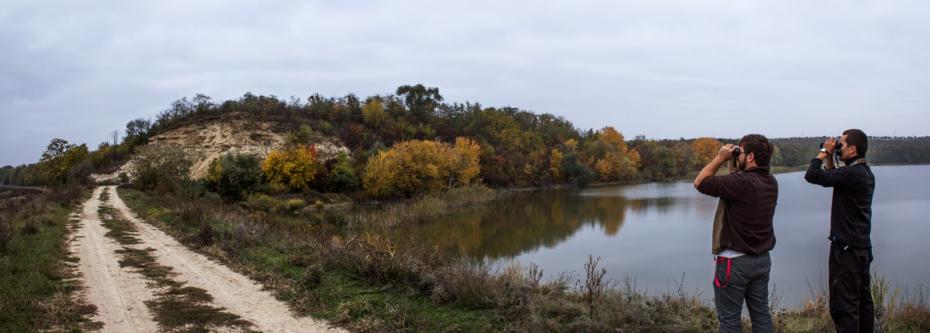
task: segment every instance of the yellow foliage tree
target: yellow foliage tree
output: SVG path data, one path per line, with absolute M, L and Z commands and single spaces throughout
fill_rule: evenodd
M 276 190 L 285 190 L 304 191 L 309 189 L 309 185 L 316 175 L 316 151 L 314 146 L 297 145 L 280 151 L 272 151 L 262 163 L 261 168 L 269 184 Z
M 695 165 L 700 168 L 710 162 L 722 145 L 721 141 L 708 137 L 702 137 L 694 140 L 691 145 Z
M 553 148 L 550 155 L 549 167 L 549 171 L 554 180 L 558 182 L 561 180 L 561 167 L 564 156 L 562 152 L 558 148 Z
M 606 159 L 598 159 L 594 165 L 594 169 L 598 176 L 600 180 L 605 181 L 611 180 L 614 173 L 612 164 Z
M 569 139 L 564 142 L 565 149 L 569 152 L 575 152 L 577 149 L 578 145 L 578 141 L 575 139 Z
M 481 149 L 479 144 L 468 138 L 460 137 L 456 139 L 453 149 L 455 163 L 452 170 L 456 177 L 458 184 L 463 186 L 468 185 L 477 177 L 480 172 L 480 155 Z
M 381 102 L 375 99 L 372 99 L 364 105 L 362 110 L 363 118 L 366 124 L 373 125 L 378 125 L 384 122 L 387 117 L 387 115 Z
M 366 191 L 376 197 L 413 196 L 436 191 L 457 185 L 468 185 L 477 177 L 480 170 L 479 158 L 480 146 L 472 140 L 465 138 L 457 138 L 454 147 L 437 141 L 413 140 L 401 142 L 369 159 L 366 166 L 363 184 Z

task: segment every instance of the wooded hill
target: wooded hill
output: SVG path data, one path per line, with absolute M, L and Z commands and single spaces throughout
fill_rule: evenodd
M 326 136 L 339 138 L 352 152 L 338 161 L 317 161 L 313 167 L 302 171 L 310 178 L 292 189 L 324 187 L 317 190 L 345 192 L 377 187 L 380 193 L 390 196 L 407 196 L 477 181 L 493 187 L 549 186 L 559 184 L 584 185 L 592 181 L 660 181 L 678 179 L 698 169 L 713 156 L 721 143 L 735 143 L 738 139 L 705 138 L 669 140 L 655 140 L 639 137 L 629 140 L 612 126 L 592 131 L 577 129 L 567 119 L 549 114 L 538 114 L 512 107 L 485 107 L 477 103 L 445 103 L 438 89 L 417 84 L 398 87 L 395 94 L 360 97 L 351 94 L 341 97 L 325 97 L 315 94 L 303 100 L 247 94 L 236 100 L 216 101 L 204 95 L 176 100 L 153 121 L 138 119 L 129 122 L 121 139 L 102 143 L 93 152 L 85 145 L 75 145 L 55 138 L 37 164 L 0 168 L 0 184 L 38 185 L 87 182 L 87 174 L 115 170 L 152 136 L 193 123 L 223 119 L 277 123 L 277 131 L 288 133 L 292 156 L 297 148 L 312 151 L 313 137 Z M 873 164 L 930 164 L 930 137 L 871 137 L 868 158 Z M 771 139 L 776 146 L 773 165 L 792 167 L 807 164 L 816 153 L 824 137 Z M 284 166 L 288 155 L 283 151 L 276 157 Z M 477 175 L 463 178 L 469 168 L 477 170 Z M 325 180 L 338 172 L 338 184 Z M 395 167 L 410 171 L 407 175 L 396 174 Z M 397 191 L 385 191 L 393 186 L 400 187 Z M 383 182 L 374 184 L 375 177 Z M 289 175 L 280 181 L 290 181 Z

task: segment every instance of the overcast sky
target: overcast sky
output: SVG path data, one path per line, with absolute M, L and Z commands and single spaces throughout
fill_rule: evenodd
M 846 128 L 859 127 L 871 135 L 929 135 L 930 118 L 930 1 L 555 1 L 292 1 L 4 1 L 0 9 L 0 165 L 35 162 L 53 136 L 95 147 L 132 118 L 152 118 L 177 98 L 203 93 L 221 101 L 249 93 L 305 98 L 314 92 L 329 96 L 386 94 L 400 85 L 418 83 L 438 87 L 448 102 L 479 102 L 485 106 L 511 106 L 564 116 L 581 129 L 615 126 L 628 137 L 670 138 L 703 136 L 736 137 L 755 131 L 774 137 L 837 134 Z

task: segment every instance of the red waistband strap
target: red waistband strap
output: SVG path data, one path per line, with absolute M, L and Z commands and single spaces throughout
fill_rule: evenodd
M 725 281 L 722 285 L 715 271 L 714 278 L 714 284 L 719 288 L 726 288 L 730 280 L 731 274 L 732 262 L 732 258 L 718 257 L 715 264 L 719 265 L 725 258 L 727 262 Z

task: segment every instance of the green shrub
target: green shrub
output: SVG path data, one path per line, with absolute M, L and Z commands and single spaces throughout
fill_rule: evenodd
M 225 198 L 236 200 L 240 200 L 250 193 L 258 191 L 263 181 L 263 176 L 261 168 L 261 163 L 255 156 L 247 155 L 225 154 L 211 162 L 205 182 L 209 189 L 220 194 Z
M 250 194 L 246 199 L 242 204 L 242 205 L 251 210 L 266 212 L 271 212 L 275 211 L 278 206 L 278 200 L 268 195 L 264 194 Z
M 344 153 L 340 153 L 338 157 L 331 163 L 327 163 L 328 170 L 326 174 L 325 185 L 325 189 L 332 192 L 351 192 L 359 189 L 360 185 L 360 179 L 356 174 L 355 170 L 350 161 L 349 157 Z
M 157 145 L 153 144 L 139 148 L 136 157 L 133 173 L 135 177 L 135 182 L 138 187 L 142 189 L 153 189 L 163 192 L 175 192 L 181 187 L 182 183 L 189 179 L 189 170 L 192 164 L 191 160 L 187 156 L 180 148 L 164 145 Z

